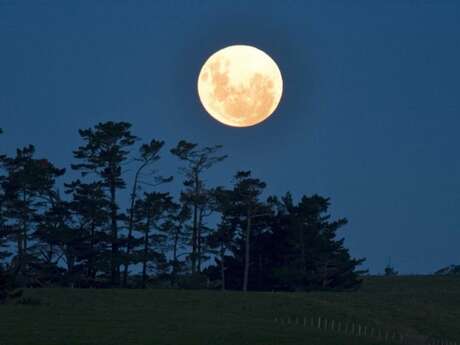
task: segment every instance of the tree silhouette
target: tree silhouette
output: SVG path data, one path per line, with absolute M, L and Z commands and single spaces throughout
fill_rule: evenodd
M 71 195 L 71 200 L 68 204 L 69 210 L 72 216 L 72 229 L 80 234 L 79 239 L 80 239 L 78 255 L 79 266 L 81 266 L 82 276 L 88 285 L 94 285 L 98 271 L 105 271 L 104 273 L 108 274 L 105 263 L 110 255 L 105 248 L 110 244 L 111 237 L 106 234 L 105 228 L 108 223 L 110 216 L 109 210 L 110 204 L 105 195 L 103 184 L 99 181 L 86 184 L 79 180 L 76 180 L 66 185 L 66 194 Z
M 4 189 L 5 185 L 4 184 L 6 180 L 3 169 L 6 156 L 0 153 L 0 263 L 11 255 L 8 249 L 7 242 L 9 233 L 8 228 L 6 223 L 7 219 L 5 212 L 5 207 L 6 197 Z M 0 135 L 3 131 L 0 127 Z
M 171 182 L 173 178 L 172 176 L 167 178 L 162 177 L 155 174 L 155 170 L 151 171 L 149 175 L 153 175 L 153 181 L 151 182 L 143 179 L 143 172 L 150 167 L 160 159 L 159 153 L 164 145 L 163 141 L 152 140 L 150 143 L 142 145 L 139 150 L 139 156 L 134 160 L 139 163 L 139 165 L 136 170 L 130 198 L 130 204 L 128 222 L 128 233 L 125 263 L 123 275 L 123 286 L 127 286 L 128 270 L 133 239 L 134 213 L 134 207 L 137 200 L 138 193 L 142 184 L 146 184 L 155 187 L 163 183 Z
M 162 249 L 165 245 L 166 239 L 166 235 L 163 231 L 162 223 L 168 217 L 168 213 L 175 207 L 171 196 L 167 193 L 151 192 L 153 193 L 145 193 L 143 199 L 136 202 L 135 209 L 135 214 L 137 226 L 143 233 L 143 239 L 141 247 L 138 252 L 142 266 L 142 280 L 141 284 L 142 288 L 146 288 L 148 264 L 153 260 L 157 266 L 165 265 L 166 259 Z
M 6 197 L 4 187 L 6 177 L 4 175 L 4 162 L 7 156 L 1 153 L 0 154 L 0 263 L 11 255 L 10 251 L 8 249 L 8 237 L 10 234 L 9 229 L 6 223 L 8 218 L 6 216 L 5 211 L 5 207 Z M 6 282 L 6 273 L 3 273 L 3 278 Z M 4 132 L 0 127 L 0 135 Z
M 218 155 L 217 152 L 223 147 L 220 145 L 210 147 L 198 148 L 198 144 L 191 143 L 182 140 L 170 152 L 186 164 L 180 170 L 183 174 L 185 178 L 184 184 L 185 188 L 182 194 L 182 200 L 191 205 L 192 211 L 192 232 L 191 241 L 192 249 L 190 257 L 192 274 L 196 272 L 198 267 L 199 249 L 201 239 L 199 238 L 202 224 L 200 222 L 202 219 L 203 211 L 206 207 L 207 198 L 202 175 L 204 171 L 210 168 L 215 164 L 224 160 L 228 156 L 224 155 Z
M 184 164 L 179 170 L 184 178 L 183 187 L 178 197 L 157 191 L 156 187 L 173 179 L 160 176 L 156 168 L 164 142 L 156 140 L 140 145 L 138 151 L 132 150 L 138 138 L 131 133 L 131 124 L 124 122 L 107 122 L 78 131 L 84 143 L 73 152 L 76 162 L 71 167 L 81 174 L 80 178 L 64 184 L 66 193 L 61 196 L 55 182 L 66 171 L 57 168 L 46 159 L 36 159 L 34 146 L 30 145 L 17 150 L 15 156 L 0 155 L 0 300 L 9 294 L 4 290 L 18 284 L 30 286 L 114 287 L 119 285 L 146 287 L 150 284 L 159 283 L 179 287 L 218 287 L 222 289 L 263 290 L 331 290 L 354 289 L 361 284 L 359 267 L 365 260 L 352 258 L 339 232 L 348 223 L 345 218 L 332 220 L 329 213 L 330 199 L 317 195 L 303 196 L 297 203 L 289 192 L 281 197 L 273 196 L 263 199 L 266 183 L 252 176 L 251 171 L 237 171 L 231 187 L 206 187 L 204 176 L 207 170 L 227 157 L 220 154 L 221 146 L 204 147 L 182 140 L 169 152 Z M 129 183 L 130 192 L 125 194 L 120 191 L 128 186 L 123 169 L 134 162 L 133 178 Z M 127 208 L 123 211 L 120 205 L 126 204 Z
M 235 185 L 233 190 L 234 206 L 238 213 L 242 230 L 242 237 L 244 240 L 244 260 L 243 277 L 242 290 L 247 292 L 251 257 L 251 241 L 252 233 L 256 224 L 255 221 L 258 218 L 265 217 L 269 215 L 271 211 L 268 205 L 260 201 L 260 197 L 266 187 L 266 183 L 256 178 L 251 178 L 251 171 L 239 171 L 235 176 Z
M 187 242 L 188 237 L 185 231 L 185 226 L 191 215 L 190 209 L 186 203 L 176 203 L 171 205 L 168 216 L 163 225 L 163 229 L 168 235 L 168 242 L 172 257 L 170 264 L 171 268 L 171 285 L 175 287 L 177 280 L 177 275 L 182 271 L 184 264 L 179 260 L 180 254 L 179 252 L 183 250 Z
M 235 202 L 232 190 L 221 188 L 216 188 L 214 191 L 214 195 L 216 202 L 216 209 L 221 215 L 220 221 L 217 225 L 216 231 L 213 232 L 208 238 L 208 245 L 213 250 L 212 253 L 216 256 L 215 260 L 220 270 L 220 281 L 221 289 L 225 290 L 226 286 L 225 281 L 226 261 L 226 257 L 232 246 L 235 246 L 236 242 L 236 231 L 239 221 L 234 203 Z
M 117 190 L 125 188 L 126 184 L 122 174 L 122 166 L 127 160 L 130 152 L 129 150 L 138 138 L 130 133 L 131 124 L 124 122 L 112 122 L 98 123 L 94 129 L 79 130 L 79 133 L 85 144 L 74 151 L 74 157 L 82 161 L 82 163 L 72 165 L 72 168 L 81 172 L 83 177 L 89 173 L 93 173 L 100 177 L 103 186 L 108 189 L 110 203 L 111 239 L 111 257 L 110 261 L 111 273 L 111 283 L 114 285 L 119 285 L 120 275 L 120 266 L 121 262 L 119 252 L 118 224 L 119 216 L 119 207 L 117 201 Z
M 37 224 L 40 214 L 46 211 L 55 195 L 54 187 L 56 178 L 64 174 L 65 170 L 56 168 L 47 159 L 34 159 L 35 147 L 30 145 L 22 149 L 18 149 L 14 158 L 6 157 L 3 160 L 3 166 L 7 173 L 3 185 L 5 193 L 4 201 L 6 209 L 5 213 L 8 218 L 8 226 L 10 234 L 15 240 L 17 245 L 16 250 L 16 256 L 13 263 L 15 267 L 15 272 L 20 273 L 22 278 L 26 279 L 26 272 L 34 267 L 35 254 L 29 242 Z

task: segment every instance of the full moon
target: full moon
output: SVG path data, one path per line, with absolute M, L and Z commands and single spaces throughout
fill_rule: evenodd
M 204 64 L 199 74 L 198 81 L 198 93 L 202 104 L 208 113 L 214 118 L 224 124 L 235 127 L 246 127 L 255 125 L 267 119 L 276 109 L 282 96 L 283 82 L 280 70 L 272 58 L 264 52 L 254 47 L 246 45 L 233 45 L 222 49 L 211 55 Z

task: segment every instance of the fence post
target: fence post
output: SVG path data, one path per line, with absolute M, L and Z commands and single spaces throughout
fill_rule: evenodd
M 334 323 L 335 323 L 333 319 L 331 322 L 331 330 L 334 331 Z
M 318 317 L 318 328 L 321 329 L 321 317 Z
M 303 322 L 303 326 L 306 327 L 306 318 L 304 315 Z

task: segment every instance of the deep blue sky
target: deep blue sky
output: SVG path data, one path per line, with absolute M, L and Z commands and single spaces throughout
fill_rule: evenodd
M 77 130 L 108 120 L 131 121 L 135 134 L 145 139 L 165 139 L 169 148 L 182 138 L 208 145 L 222 143 L 230 158 L 207 176 L 210 183 L 226 183 L 237 169 L 252 169 L 255 175 L 267 181 L 270 193 L 280 194 L 289 190 L 295 195 L 318 193 L 332 198 L 334 216 L 346 216 L 350 222 L 343 233 L 354 256 L 368 258 L 366 266 L 374 273 L 382 271 L 390 256 L 397 269 L 404 273 L 427 273 L 452 263 L 460 263 L 460 91 L 460 1 L 389 0 L 385 1 L 210 1 L 40 1 L 0 0 L 0 125 L 6 132 L 0 139 L 0 150 L 12 153 L 16 147 L 30 143 L 37 145 L 39 156 L 46 156 L 61 167 L 70 165 L 72 150 L 80 143 Z M 249 44 L 264 50 L 279 64 L 284 80 L 284 96 L 276 113 L 262 125 L 244 129 L 226 127 L 216 122 L 204 112 L 196 96 L 196 79 L 201 65 L 210 54 L 230 44 Z M 174 172 L 168 157 L 163 163 L 165 171 Z

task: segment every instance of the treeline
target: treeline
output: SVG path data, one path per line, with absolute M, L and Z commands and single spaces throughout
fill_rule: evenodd
M 274 290 L 351 289 L 360 285 L 358 266 L 365 260 L 352 258 L 336 232 L 347 223 L 346 219 L 331 220 L 328 213 L 329 199 L 316 195 L 303 197 L 296 203 L 289 193 L 281 197 L 273 196 L 263 199 L 266 184 L 248 171 L 237 171 L 231 186 L 208 186 L 203 179 L 206 171 L 225 159 L 221 146 L 203 147 L 197 144 L 181 141 L 169 151 L 182 164 L 177 178 L 182 186 L 179 197 L 160 191 L 163 184 L 176 183 L 171 176 L 164 176 L 157 171 L 160 154 L 165 150 L 163 141 L 155 140 L 141 144 L 139 138 L 132 134 L 130 124 L 125 122 L 106 122 L 78 132 L 83 143 L 73 151 L 74 164 L 70 167 L 81 177 L 72 181 L 63 181 L 66 170 L 55 166 L 48 159 L 37 158 L 33 145 L 18 149 L 14 156 L 0 154 L 0 281 L 16 286 L 135 287 L 159 286 L 163 287 Z M 127 166 L 131 171 L 129 178 L 125 172 Z M 130 198 L 121 202 L 123 195 Z M 128 205 L 125 210 L 120 204 Z

